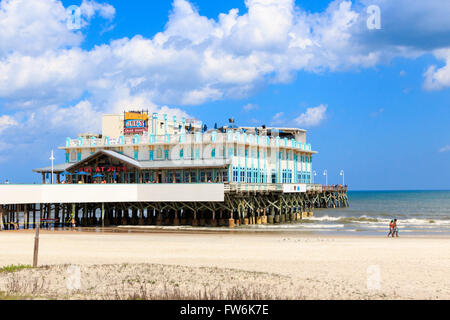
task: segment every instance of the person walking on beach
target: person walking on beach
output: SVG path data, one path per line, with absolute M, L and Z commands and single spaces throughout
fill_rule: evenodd
M 398 232 L 397 219 L 394 219 L 393 226 L 393 232 L 392 237 L 396 236 L 397 238 L 398 236 Z
M 389 234 L 386 236 L 388 237 L 392 235 L 393 237 L 394 231 L 394 222 L 392 219 L 389 224 Z

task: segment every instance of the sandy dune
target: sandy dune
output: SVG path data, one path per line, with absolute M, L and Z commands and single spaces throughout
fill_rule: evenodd
M 106 286 L 114 278 L 93 276 L 112 273 L 122 280 L 132 276 L 144 278 L 143 274 L 162 274 L 159 266 L 138 264 L 159 264 L 172 265 L 168 276 L 164 276 L 165 282 L 184 283 L 184 278 L 190 279 L 186 290 L 198 287 L 200 279 L 213 287 L 220 283 L 229 283 L 230 286 L 254 287 L 260 277 L 263 286 L 271 286 L 275 292 L 283 292 L 286 298 L 329 299 L 450 299 L 450 239 L 434 237 L 393 238 L 321 236 L 267 233 L 250 234 L 244 233 L 148 233 L 144 234 L 130 233 L 99 233 L 41 232 L 39 265 L 80 265 L 83 289 Z M 12 264 L 32 264 L 33 233 L 24 231 L 18 232 L 1 231 L 0 236 L 0 266 Z M 46 276 L 54 273 L 54 293 L 63 296 L 65 288 L 63 273 L 68 268 L 59 266 L 45 272 Z M 0 274 L 0 291 L 4 290 L 9 275 Z M 25 277 L 44 271 L 24 270 L 19 272 Z M 135 265 L 131 267 L 105 266 L 88 267 L 92 265 L 125 264 Z M 234 280 L 222 278 L 226 274 L 235 274 Z M 237 269 L 242 271 L 225 270 L 221 269 Z M 194 267 L 208 267 L 202 269 Z

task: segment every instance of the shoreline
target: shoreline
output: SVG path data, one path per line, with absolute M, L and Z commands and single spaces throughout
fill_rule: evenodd
M 288 235 L 294 237 L 311 237 L 334 238 L 370 238 L 375 239 L 388 238 L 387 234 L 377 233 L 368 234 L 363 232 L 351 231 L 306 231 L 295 229 L 257 228 L 244 228 L 240 227 L 232 229 L 224 227 L 202 227 L 142 226 L 120 226 L 116 227 L 79 227 L 77 230 L 57 228 L 52 230 L 46 229 L 40 229 L 40 234 L 92 234 L 103 235 L 136 234 L 148 235 L 157 234 L 206 235 L 266 235 Z M 426 239 L 450 239 L 450 234 L 444 234 L 435 232 L 411 234 L 409 231 L 401 234 L 398 238 L 413 239 L 417 238 Z M 22 229 L 18 230 L 6 230 L 0 231 L 0 236 L 2 233 L 9 234 L 35 234 L 35 229 Z

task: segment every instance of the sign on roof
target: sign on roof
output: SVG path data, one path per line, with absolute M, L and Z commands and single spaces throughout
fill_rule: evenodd
M 125 112 L 124 123 L 124 134 L 141 134 L 144 132 L 148 131 L 148 116 L 146 113 L 142 112 Z

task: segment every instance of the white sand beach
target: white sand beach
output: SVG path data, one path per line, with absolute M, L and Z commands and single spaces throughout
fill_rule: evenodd
M 145 273 L 157 278 L 159 273 L 167 284 L 179 282 L 188 290 L 200 285 L 223 286 L 253 287 L 259 283 L 276 292 L 283 298 L 304 299 L 450 299 L 450 238 L 440 237 L 404 237 L 396 238 L 357 236 L 333 236 L 303 235 L 288 233 L 246 233 L 242 232 L 198 233 L 153 232 L 149 233 L 105 233 L 55 232 L 41 231 L 40 240 L 39 265 L 56 265 L 49 269 L 26 269 L 16 273 L 27 280 L 34 274 L 43 273 L 52 280 L 53 291 L 63 296 L 67 293 L 63 275 L 69 264 L 81 266 L 82 290 L 113 286 L 115 280 L 129 277 L 146 278 Z M 32 264 L 34 234 L 30 231 L 1 231 L 0 236 L 0 266 L 15 264 Z M 4 291 L 12 274 L 2 273 L 0 277 L 0 291 Z M 119 264 L 127 264 L 120 275 Z

